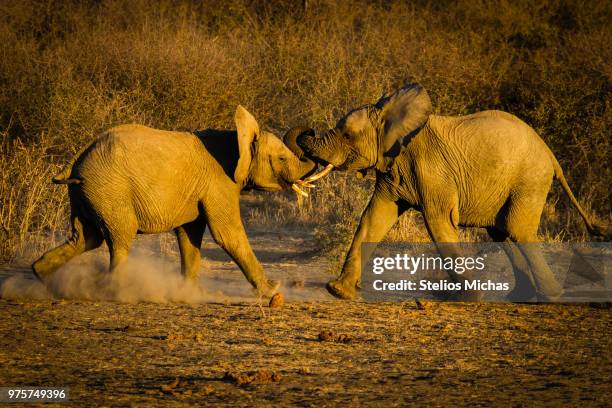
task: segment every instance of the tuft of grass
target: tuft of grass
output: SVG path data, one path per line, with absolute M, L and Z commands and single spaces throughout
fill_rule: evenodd
M 516 114 L 534 127 L 555 152 L 578 199 L 601 220 L 610 222 L 609 130 L 611 122 L 610 93 L 612 52 L 610 47 L 612 6 L 609 2 L 581 2 L 577 0 L 529 1 L 386 2 L 311 0 L 304 9 L 287 0 L 226 0 L 214 4 L 181 0 L 109 0 L 101 1 L 7 0 L 0 3 L 0 170 L 0 258 L 6 262 L 25 252 L 34 254 L 68 230 L 66 190 L 48 182 L 70 157 L 102 130 L 117 124 L 135 122 L 166 129 L 232 128 L 232 113 L 239 102 L 249 108 L 264 127 L 279 133 L 294 125 L 307 124 L 323 132 L 349 109 L 371 101 L 411 80 L 418 80 L 429 90 L 437 114 L 459 115 L 486 109 L 500 109 Z M 371 182 L 355 182 L 353 175 L 335 175 L 322 183 L 311 199 L 299 206 L 285 195 L 266 196 L 266 205 L 250 214 L 250 223 L 273 219 L 276 226 L 291 225 L 314 229 L 326 248 L 345 245 L 371 191 Z M 542 234 L 551 239 L 585 240 L 588 236 L 578 215 L 556 184 L 543 219 Z M 392 230 L 390 239 L 423 239 L 423 230 L 414 214 L 400 220 L 401 229 Z

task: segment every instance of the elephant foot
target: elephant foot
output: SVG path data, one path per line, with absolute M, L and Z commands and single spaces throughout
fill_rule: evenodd
M 37 270 L 36 267 L 36 263 L 35 263 L 33 264 L 32 264 L 31 268 L 34 275 L 38 280 L 42 282 L 43 281 L 41 275 Z
M 540 303 L 551 303 L 558 302 L 561 298 L 563 294 L 563 291 L 560 291 L 553 294 L 548 294 L 538 293 L 536 294 L 537 300 Z
M 560 301 L 561 297 L 563 296 L 564 292 L 563 288 L 555 281 L 549 281 L 545 284 L 541 285 L 536 289 L 536 294 L 538 302 L 542 302 L 551 303 Z
M 184 278 L 186 283 L 187 283 L 194 286 L 198 286 L 200 281 L 200 275 L 198 274 L 186 274 Z
M 259 295 L 267 298 L 271 297 L 278 292 L 278 290 L 280 287 L 281 282 L 276 280 L 266 280 L 266 282 L 264 285 L 260 285 L 256 288 L 257 290 Z
M 49 278 L 50 274 L 43 272 L 39 265 L 40 260 L 31 265 L 31 267 L 32 271 L 35 276 L 41 283 L 46 284 Z
M 332 280 L 327 283 L 326 288 L 330 294 L 337 298 L 345 300 L 352 300 L 357 297 L 356 286 L 355 284 L 347 284 L 341 280 Z
M 518 284 L 513 289 L 506 297 L 506 300 L 516 303 L 530 303 L 534 302 L 541 303 L 547 303 L 558 302 L 563 295 L 563 289 L 558 285 L 549 285 L 544 292 L 539 292 L 533 285 L 523 284 Z
M 524 288 L 516 287 L 506 295 L 506 300 L 510 302 L 517 303 L 528 303 L 535 302 L 537 298 L 536 297 L 536 293 L 533 287 L 528 288 Z

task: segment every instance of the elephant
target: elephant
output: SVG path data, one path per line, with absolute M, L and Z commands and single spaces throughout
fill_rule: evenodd
M 304 127 L 293 128 L 287 132 L 282 141 L 272 133 L 261 131 L 255 118 L 242 106 L 238 106 L 235 113 L 236 131 L 208 129 L 194 132 L 165 131 L 134 124 L 117 126 L 103 133 L 79 153 L 52 181 L 58 184 L 67 184 L 70 203 L 72 233 L 66 242 L 42 255 L 32 266 L 34 273 L 43 283 L 59 268 L 73 257 L 98 247 L 105 241 L 110 249 L 110 273 L 119 274 L 128 257 L 128 252 L 136 234 L 150 234 L 175 230 L 179 246 L 182 272 L 188 281 L 197 281 L 200 268 L 200 248 L 206 225 L 210 228 L 212 237 L 238 265 L 246 278 L 261 296 L 271 296 L 278 290 L 279 282 L 268 280 L 249 243 L 240 217 L 239 196 L 242 189 L 276 191 L 293 186 L 302 191 L 297 185 L 310 186 L 303 178 L 316 171 L 316 164 L 302 155 L 295 141 L 300 134 L 314 131 Z
M 425 89 L 419 83 L 409 83 L 391 94 L 382 96 L 377 102 L 352 110 L 340 119 L 334 128 L 321 135 L 305 134 L 299 136 L 296 141 L 310 159 L 318 163 L 331 165 L 334 169 L 364 172 L 373 168 L 376 173 L 374 192 L 362 215 L 339 277 L 328 282 L 327 290 L 340 299 L 354 299 L 361 282 L 361 258 L 369 259 L 373 250 L 372 245 L 361 248 L 363 242 L 379 242 L 407 209 L 415 209 L 423 214 L 427 230 L 442 256 L 459 257 L 458 227 L 484 227 L 494 241 L 507 243 L 502 245 L 512 263 L 516 285 L 507 297 L 512 300 L 520 293 L 542 301 L 558 299 L 562 290 L 536 245 L 519 245 L 538 241 L 537 232 L 541 215 L 553 178 L 557 178 L 571 202 L 583 219 L 590 234 L 606 237 L 606 227 L 594 224 L 575 198 L 553 153 L 533 129 L 514 115 L 502 111 L 490 110 L 463 116 L 440 116 L 432 114 L 432 103 Z M 481 293 L 464 291 L 457 294 L 456 300 L 479 300 Z M 450 278 L 455 282 L 466 278 L 450 270 Z

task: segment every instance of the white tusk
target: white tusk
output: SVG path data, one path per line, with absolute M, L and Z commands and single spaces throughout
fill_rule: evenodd
M 299 186 L 307 188 L 315 188 L 315 186 L 307 182 L 300 180 L 298 180 L 294 183 L 297 183 Z
M 301 189 L 300 188 L 297 184 L 293 183 L 291 187 L 297 194 L 308 198 L 309 194 Z
M 307 183 L 309 183 L 317 180 L 325 176 L 330 173 L 333 169 L 334 166 L 331 164 L 329 164 L 320 172 L 310 176 L 303 180 Z

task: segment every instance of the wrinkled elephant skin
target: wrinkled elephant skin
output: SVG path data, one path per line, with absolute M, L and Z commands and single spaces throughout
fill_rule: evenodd
M 100 246 L 105 240 L 110 251 L 110 268 L 113 273 L 120 273 L 135 235 L 139 233 L 157 233 L 174 230 L 179 244 L 182 272 L 188 279 L 197 280 L 200 268 L 200 247 L 205 227 L 209 227 L 213 238 L 236 262 L 249 282 L 263 295 L 273 295 L 280 284 L 267 279 L 249 244 L 240 216 L 239 192 L 246 188 L 276 191 L 287 188 L 314 170 L 316 166 L 313 162 L 297 155 L 302 155 L 294 141 L 300 133 L 313 131 L 300 128 L 290 130 L 285 137 L 286 144 L 271 133 L 261 131 L 255 118 L 240 105 L 235 114 L 236 131 L 205 130 L 192 133 L 158 130 L 139 125 L 123 125 L 107 130 L 82 151 L 53 181 L 60 184 L 68 184 L 71 212 L 72 235 L 65 243 L 46 253 L 32 265 L 34 272 L 43 282 L 71 258 Z
M 486 111 L 458 117 L 432 115 L 431 101 L 424 88 L 417 84 L 408 84 L 392 94 L 383 97 L 375 103 L 353 110 L 339 120 L 335 128 L 320 136 L 306 134 L 298 136 L 297 143 L 311 159 L 322 164 L 328 163 L 340 170 L 366 171 L 373 168 L 376 172 L 375 191 L 362 216 L 340 276 L 327 284 L 328 291 L 338 298 L 354 299 L 361 276 L 361 258 L 371 254 L 361 252 L 361 242 L 380 242 L 404 211 L 412 208 L 422 212 L 431 238 L 435 243 L 457 243 L 459 227 L 485 227 L 494 241 L 503 241 L 515 273 L 516 287 L 510 298 L 518 291 L 530 290 L 535 300 L 555 300 L 563 292 L 540 252 L 520 243 L 536 242 L 540 218 L 553 177 L 557 178 L 576 209 L 580 212 L 590 233 L 601 236 L 609 236 L 607 229 L 593 223 L 574 197 L 552 152 L 532 128 L 515 116 L 501 111 Z M 442 256 L 460 257 L 459 246 L 439 246 Z M 459 300 L 477 300 L 481 294 L 463 291 Z M 450 278 L 456 282 L 467 278 L 451 271 Z

